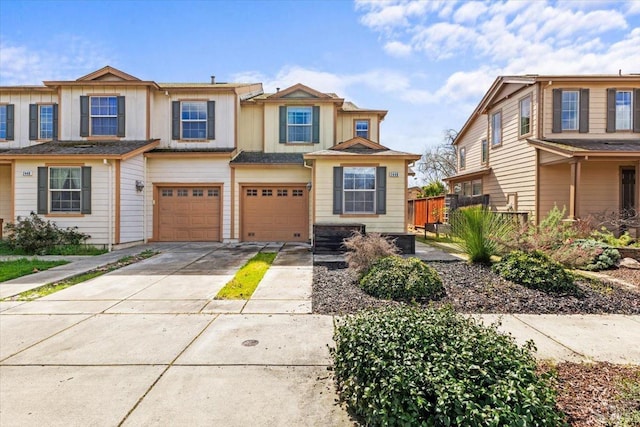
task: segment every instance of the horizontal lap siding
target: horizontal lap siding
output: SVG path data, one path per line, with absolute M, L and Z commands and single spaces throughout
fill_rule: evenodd
M 148 202 L 147 211 L 147 222 L 148 238 L 153 238 L 153 188 L 155 183 L 180 183 L 217 184 L 222 183 L 222 239 L 230 239 L 231 217 L 230 213 L 231 197 L 231 190 L 229 159 L 187 158 L 183 159 L 177 158 L 168 159 L 150 158 L 147 165 L 147 180 L 145 187 Z
M 640 83 L 631 84 L 627 83 L 618 83 L 614 82 L 608 83 L 562 82 L 554 82 L 551 86 L 543 84 L 544 90 L 543 94 L 544 98 L 544 122 L 543 137 L 548 138 L 571 139 L 569 138 L 603 139 L 637 139 L 639 134 L 631 132 L 627 132 L 606 133 L 607 101 L 606 94 L 607 88 L 628 89 L 640 88 Z M 577 131 L 570 132 L 552 133 L 553 108 L 552 103 L 552 89 L 561 89 L 576 90 L 581 88 L 585 89 L 589 89 L 589 133 L 580 133 Z
M 109 243 L 108 235 L 109 223 L 108 195 L 109 191 L 109 168 L 101 162 L 80 160 L 71 164 L 75 165 L 92 166 L 92 180 L 91 193 L 92 213 L 79 216 L 66 216 L 62 214 L 49 215 L 43 218 L 51 221 L 64 228 L 78 226 L 79 231 L 91 235 L 89 243 L 105 245 Z M 37 211 L 37 177 L 38 167 L 44 166 L 67 165 L 71 163 L 48 159 L 41 162 L 29 161 L 16 161 L 16 166 L 14 178 L 15 182 L 15 216 L 26 217 L 33 211 Z M 30 171 L 32 176 L 23 176 L 23 171 Z M 111 185 L 112 190 L 111 194 L 115 197 L 112 180 Z M 112 177 L 116 176 L 114 169 Z
M 457 149 L 459 150 L 464 147 L 466 150 L 466 166 L 464 171 L 469 171 L 478 169 L 482 167 L 481 146 L 481 140 L 487 138 L 487 120 L 485 115 L 477 118 L 463 137 L 456 145 Z
M 376 159 L 376 161 L 370 161 L 372 166 L 386 166 L 387 170 L 386 187 L 387 185 L 386 214 L 366 216 L 342 216 L 333 214 L 333 167 L 339 165 L 334 162 L 317 160 L 316 165 L 316 176 L 314 180 L 316 203 L 316 213 L 315 222 L 348 223 L 365 223 L 367 232 L 405 232 L 405 218 L 406 204 L 405 200 L 406 186 L 405 164 L 403 160 L 392 160 Z M 343 162 L 347 164 L 355 164 L 366 166 L 366 161 L 354 159 L 354 162 Z M 393 178 L 389 177 L 389 172 L 398 172 L 399 176 Z
M 144 159 L 142 155 L 138 155 L 128 160 L 121 162 L 120 195 L 120 243 L 126 243 L 144 240 L 143 232 L 144 214 L 144 192 L 137 192 L 135 184 L 137 180 L 144 182 Z
M 29 140 L 29 104 L 46 103 L 57 103 L 57 94 L 54 92 L 22 92 L 18 93 L 14 92 L 0 92 L 0 104 L 14 104 L 14 140 L 8 141 L 0 141 L 0 149 L 19 148 L 34 145 L 39 142 Z
M 71 86 L 62 90 L 59 112 L 59 119 L 61 127 L 60 140 L 85 140 L 85 137 L 80 137 L 80 96 L 91 95 L 116 95 L 125 97 L 125 140 L 143 140 L 147 138 L 146 126 L 147 96 L 147 89 L 143 87 L 117 86 Z
M 261 168 L 257 165 L 252 169 L 239 168 L 235 169 L 235 192 L 236 196 L 234 200 L 234 222 L 236 225 L 233 239 L 239 239 L 241 211 L 240 210 L 240 200 L 242 199 L 241 188 L 243 184 L 264 184 L 275 183 L 280 184 L 284 183 L 295 184 L 305 184 L 311 181 L 311 169 L 302 167 L 296 168 Z M 309 223 L 312 224 L 313 206 L 312 197 L 310 197 L 309 216 Z
M 542 166 L 540 170 L 540 220 L 546 217 L 549 211 L 555 206 L 562 210 L 564 207 L 568 212 L 569 208 L 569 189 L 571 173 L 570 172 L 570 165 L 566 164 Z
M 579 189 L 579 203 L 577 215 L 580 217 L 585 217 L 589 215 L 601 214 L 606 211 L 610 212 L 619 210 L 620 206 L 620 164 L 613 162 L 587 162 L 582 164 L 581 171 L 581 179 Z
M 519 101 L 530 93 L 532 99 L 531 122 L 531 128 L 535 131 L 537 123 L 536 92 L 534 87 L 507 99 L 493 108 L 491 114 L 501 108 L 503 129 L 501 146 L 490 148 L 490 165 L 493 171 L 485 180 L 484 192 L 490 194 L 490 205 L 497 210 L 507 210 L 508 193 L 517 193 L 517 210 L 523 212 L 527 212 L 532 216 L 535 210 L 536 157 L 534 148 L 529 145 L 525 138 L 519 137 Z

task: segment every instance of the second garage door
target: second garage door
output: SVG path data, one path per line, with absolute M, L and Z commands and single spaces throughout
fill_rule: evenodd
M 292 241 L 307 242 L 309 238 L 309 213 L 308 191 L 305 186 L 268 186 L 244 186 L 242 190 L 242 241 Z
M 220 241 L 220 210 L 221 206 L 220 199 L 220 187 L 215 187 L 201 186 L 197 187 L 164 187 L 158 188 L 158 241 Z

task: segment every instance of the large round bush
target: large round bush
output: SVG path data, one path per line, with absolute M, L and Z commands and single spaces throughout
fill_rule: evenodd
M 365 425 L 376 426 L 516 426 L 566 426 L 562 414 L 555 409 L 555 394 L 546 377 L 537 376 L 535 360 L 528 349 L 517 347 L 513 338 L 499 333 L 496 326 L 484 326 L 471 318 L 458 315 L 451 309 L 424 309 L 401 307 L 361 313 L 344 319 L 337 324 L 334 335 L 336 346 L 332 351 L 337 386 L 341 398 Z
M 435 299 L 445 294 L 441 279 L 436 271 L 417 258 L 404 258 L 396 256 L 388 256 L 376 261 L 360 281 L 360 285 L 368 294 L 380 298 L 399 300 L 409 300 L 426 298 Z
M 539 251 L 534 251 L 530 253 L 519 251 L 512 251 L 493 266 L 493 270 L 499 274 L 503 278 L 530 288 L 548 292 L 574 294 L 579 293 L 579 288 L 575 285 L 573 276 L 564 269 L 562 265 L 552 260 L 543 253 Z

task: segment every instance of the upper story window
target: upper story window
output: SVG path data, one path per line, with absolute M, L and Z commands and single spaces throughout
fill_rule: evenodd
M 529 134 L 531 131 L 531 96 L 528 96 L 520 100 L 519 107 L 519 135 L 521 136 Z
M 569 131 L 578 131 L 586 134 L 589 130 L 589 89 L 571 89 L 567 90 L 561 89 L 553 89 L 553 109 L 552 132 L 557 133 Z
M 354 126 L 355 134 L 356 137 L 360 137 L 364 138 L 369 139 L 369 130 L 370 122 L 369 120 L 359 119 L 360 120 L 355 120 Z
M 483 164 L 487 163 L 488 159 L 488 143 L 486 139 L 482 139 L 481 142 L 481 163 Z
M 191 100 L 187 101 L 172 101 L 172 140 L 211 140 L 215 139 L 215 101 L 206 101 Z
M 0 104 L 0 140 L 14 140 L 14 104 Z
M 118 112 L 116 96 L 95 96 L 90 98 L 90 111 L 91 135 L 104 136 L 111 136 L 117 134 L 117 116 Z
M 80 136 L 98 136 L 121 137 L 125 136 L 125 96 L 80 96 Z
M 319 120 L 320 110 L 318 106 L 281 106 L 279 112 L 280 127 L 279 128 L 279 143 L 319 143 Z
M 57 138 L 58 117 L 58 108 L 57 104 L 29 104 L 29 140 L 49 140 Z
M 561 111 L 562 123 L 561 130 L 578 130 L 579 116 L 579 91 L 562 91 L 562 107 Z
M 615 106 L 615 116 L 616 120 L 615 122 L 616 130 L 632 130 L 632 91 L 628 90 L 622 91 L 616 91 Z
M 182 139 L 206 139 L 207 117 L 207 107 L 206 102 L 197 102 L 182 102 L 181 107 Z
M 501 145 L 502 141 L 502 120 L 501 111 L 498 111 L 491 116 L 491 142 L 492 146 L 496 146 Z
M 344 195 L 344 213 L 352 214 L 357 213 L 371 214 L 375 213 L 376 177 L 376 167 L 344 167 L 344 179 L 343 183 Z
M 607 89 L 607 113 L 606 132 L 625 131 L 640 132 L 640 89 Z
M 460 170 L 465 169 L 466 165 L 466 149 L 465 147 L 461 147 L 458 152 L 459 162 L 459 168 Z

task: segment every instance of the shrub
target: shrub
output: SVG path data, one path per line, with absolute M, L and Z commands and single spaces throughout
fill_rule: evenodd
M 443 295 L 445 291 L 438 273 L 433 269 L 417 258 L 404 258 L 396 256 L 389 256 L 378 260 L 373 264 L 367 273 L 360 281 L 360 285 L 368 294 L 380 298 L 399 300 L 410 300 L 423 298 L 436 299 Z
M 466 208 L 458 209 L 450 215 L 450 219 L 452 235 L 461 240 L 460 246 L 464 252 L 468 255 L 471 262 L 489 264 L 491 256 L 499 253 L 500 242 L 503 237 L 510 233 L 513 228 L 513 223 L 481 206 L 473 206 Z
M 638 246 L 638 242 L 626 231 L 617 237 L 609 230 L 605 227 L 603 227 L 599 230 L 595 230 L 591 233 L 590 237 L 594 239 L 602 242 L 612 247 L 617 247 Z
M 344 240 L 344 245 L 348 250 L 345 256 L 348 266 L 352 270 L 360 277 L 368 271 L 372 264 L 381 258 L 397 254 L 399 250 L 392 240 L 386 238 L 377 233 L 363 234 L 359 232 L 355 232 L 352 236 Z
M 499 333 L 496 325 L 484 326 L 473 319 L 456 314 L 452 309 L 420 309 L 404 307 L 359 313 L 338 323 L 334 333 L 336 348 L 332 350 L 337 388 L 341 398 L 364 425 L 379 426 L 411 426 L 415 425 L 438 426 L 504 426 L 511 425 L 566 426 L 563 415 L 555 409 L 555 394 L 547 376 L 536 375 L 536 363 L 530 352 L 530 347 L 521 348 L 516 345 L 513 338 Z
M 62 229 L 50 221 L 46 221 L 33 212 L 29 216 L 23 219 L 18 216 L 16 224 L 10 223 L 6 225 L 7 234 L 7 242 L 10 248 L 24 251 L 27 254 L 43 254 L 57 246 L 66 245 L 78 245 L 86 241 L 90 236 L 77 231 L 77 227 Z
M 503 257 L 501 261 L 493 266 L 493 270 L 506 279 L 530 288 L 552 293 L 567 294 L 579 294 L 579 288 L 575 285 L 573 276 L 565 270 L 562 265 L 552 260 L 542 252 L 538 251 L 527 253 L 520 251 L 514 251 Z

